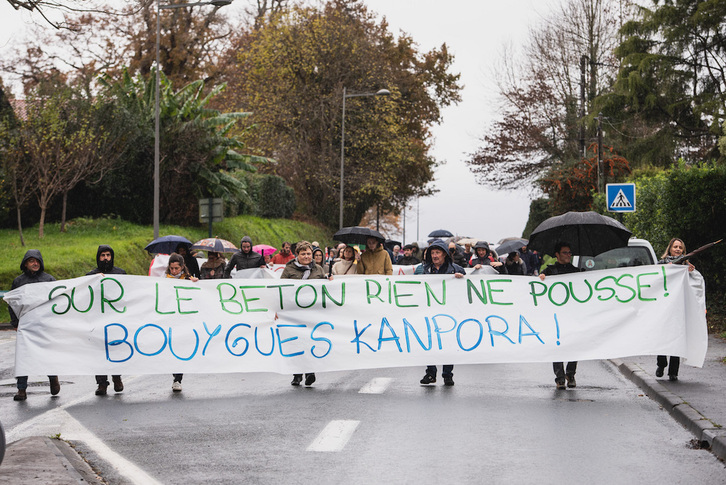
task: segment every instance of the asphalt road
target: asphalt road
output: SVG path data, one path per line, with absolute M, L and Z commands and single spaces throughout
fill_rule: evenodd
M 93 376 L 61 376 L 61 395 L 51 399 L 43 376 L 32 377 L 27 402 L 13 403 L 12 338 L 0 335 L 0 416 L 11 441 L 27 436 L 59 436 L 69 440 L 110 483 L 381 483 L 610 483 L 726 483 L 726 467 L 709 452 L 691 447 L 692 436 L 606 361 L 581 362 L 576 390 L 556 391 L 549 364 L 456 366 L 454 387 L 418 385 L 424 369 L 408 368 L 322 373 L 312 388 L 290 386 L 291 375 L 260 374 L 185 375 L 183 393 L 171 393 L 171 376 L 125 376 L 126 391 L 97 398 Z

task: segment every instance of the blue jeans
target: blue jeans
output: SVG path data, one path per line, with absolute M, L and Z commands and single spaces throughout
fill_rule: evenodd
M 28 376 L 19 376 L 15 379 L 17 379 L 17 389 L 20 390 L 27 390 Z M 49 379 L 51 379 L 58 376 L 48 376 Z

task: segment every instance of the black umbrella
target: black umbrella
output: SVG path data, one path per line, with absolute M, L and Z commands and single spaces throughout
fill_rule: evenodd
M 554 255 L 555 245 L 560 241 L 567 242 L 574 254 L 582 256 L 595 256 L 612 249 L 627 246 L 631 233 L 623 224 L 609 217 L 590 211 L 588 212 L 570 212 L 550 218 L 541 223 L 530 235 L 528 247 L 545 254 Z
M 444 238 L 453 237 L 454 235 L 450 232 L 446 230 L 442 229 L 439 229 L 432 232 L 427 236 L 430 238 Z
M 341 229 L 333 235 L 333 239 L 348 244 L 361 244 L 365 245 L 368 237 L 374 237 L 384 243 L 385 239 L 379 232 L 366 227 L 354 226 L 349 227 L 345 227 Z
M 523 246 L 527 246 L 529 240 L 519 238 L 507 241 L 506 241 L 499 245 L 496 249 L 497 253 L 501 255 L 507 254 L 516 251 L 520 250 Z
M 403 246 L 402 242 L 394 240 L 388 239 L 387 238 L 384 242 L 384 247 L 392 251 L 395 246 L 397 245 L 401 248 Z
M 151 253 L 162 254 L 170 254 L 175 251 L 179 244 L 185 244 L 189 250 L 193 243 L 184 237 L 175 235 L 169 235 L 167 236 L 163 236 L 156 239 L 149 243 L 144 249 Z

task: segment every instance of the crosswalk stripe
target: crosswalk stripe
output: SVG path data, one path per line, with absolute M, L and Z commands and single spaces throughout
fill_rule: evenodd
M 351 420 L 332 420 L 326 426 L 310 445 L 308 446 L 307 451 L 324 452 L 337 452 L 342 451 L 361 421 Z
M 367 394 L 380 394 L 384 393 L 393 381 L 393 378 L 389 378 L 379 377 L 380 378 L 375 378 L 370 381 L 357 392 Z

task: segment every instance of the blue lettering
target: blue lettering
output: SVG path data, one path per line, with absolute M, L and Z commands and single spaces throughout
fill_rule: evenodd
M 128 360 L 133 356 L 134 352 L 133 346 L 127 341 L 128 335 L 128 331 L 122 324 L 115 323 L 104 326 L 105 345 L 106 357 L 108 361 L 113 362 L 124 362 Z M 125 344 L 129 347 L 130 354 L 124 359 L 118 360 L 114 360 L 110 358 L 109 350 L 109 346 L 115 346 Z M 119 327 L 123 329 L 124 335 L 122 339 L 120 339 L 109 341 L 108 338 L 108 329 L 113 326 L 114 327 Z
M 354 320 L 354 326 L 355 338 L 350 343 L 356 343 L 357 347 L 357 354 L 360 354 L 360 345 L 361 343 L 370 349 L 371 351 L 376 352 L 370 345 L 365 342 L 361 341 L 360 338 L 365 331 L 371 326 L 370 324 L 365 327 L 358 333 L 357 320 Z
M 315 354 L 315 345 L 313 345 L 311 349 L 311 353 L 314 357 L 319 358 L 323 358 L 329 354 L 332 349 L 332 343 L 329 339 L 322 337 L 315 337 L 315 332 L 320 326 L 325 325 L 329 325 L 332 331 L 335 327 L 329 322 L 320 322 L 315 326 L 311 332 L 311 340 L 319 342 L 326 342 L 328 345 L 328 349 L 323 355 L 319 356 Z
M 242 340 L 245 342 L 245 348 L 241 353 L 235 354 L 232 350 L 229 345 L 229 341 L 230 335 L 237 327 L 242 327 L 251 328 L 251 326 L 243 323 L 239 323 L 231 327 L 227 333 L 225 340 L 225 345 L 229 353 L 236 356 L 242 356 L 246 353 L 249 348 L 249 341 L 243 337 L 239 337 L 235 339 L 232 343 L 232 348 L 236 347 L 239 341 Z
M 482 340 L 483 336 L 483 325 L 478 320 L 471 318 L 463 320 L 458 326 L 457 329 L 457 341 L 460 348 L 465 351 L 470 351 L 478 347 Z M 478 338 L 476 342 L 472 347 L 468 348 L 464 347 L 461 341 L 461 330 L 463 326 L 466 322 L 471 322 L 475 322 L 478 326 L 479 330 L 479 334 Z
M 276 330 L 278 338 L 278 344 L 281 356 L 286 357 L 292 357 L 304 354 L 304 351 L 301 351 L 290 354 L 285 354 L 282 348 L 282 344 L 286 342 L 297 340 L 298 336 L 291 337 L 283 340 L 280 334 L 280 328 L 296 327 L 297 328 L 306 328 L 306 324 L 278 324 Z

